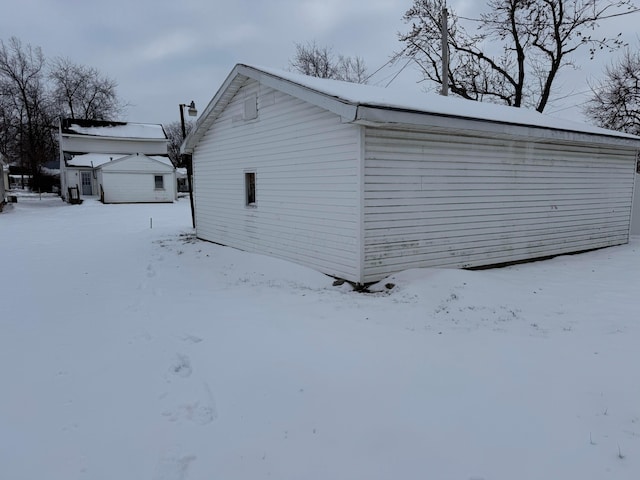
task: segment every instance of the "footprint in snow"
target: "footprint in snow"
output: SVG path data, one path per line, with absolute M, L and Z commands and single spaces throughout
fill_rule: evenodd
M 202 342 L 203 340 L 202 338 L 189 334 L 187 334 L 182 337 L 181 338 L 182 341 L 194 344 Z
M 189 357 L 183 354 L 177 354 L 175 360 L 172 365 L 170 369 L 171 373 L 180 377 L 185 378 L 189 377 L 192 373 L 192 369 Z
M 156 274 L 156 273 L 152 265 L 150 263 L 147 267 L 147 277 L 150 278 L 155 276 Z
M 162 416 L 171 422 L 177 422 L 184 419 L 202 426 L 209 424 L 218 418 L 215 400 L 211 391 L 207 383 L 203 382 L 200 392 L 190 392 L 195 394 L 187 400 L 183 402 L 176 407 L 162 412 Z
M 161 457 L 157 465 L 155 474 L 152 480 L 182 480 L 186 479 L 190 465 L 197 457 L 193 455 L 184 455 L 171 454 Z

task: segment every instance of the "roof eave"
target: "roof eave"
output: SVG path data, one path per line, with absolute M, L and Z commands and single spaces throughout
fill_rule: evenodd
M 70 138 L 89 139 L 98 139 L 105 140 L 124 141 L 122 140 L 129 141 L 152 142 L 168 142 L 168 138 L 160 138 L 138 137 L 124 137 L 106 136 L 87 134 L 72 133 L 68 133 L 62 132 L 61 136 Z
M 117 164 L 123 163 L 132 158 L 137 157 L 143 157 L 150 162 L 166 167 L 167 173 L 176 169 L 171 165 L 152 157 L 161 155 L 147 155 L 143 153 L 136 153 L 123 156 L 111 161 L 103 163 L 94 167 L 97 170 L 102 169 L 106 166 L 119 165 Z
M 180 149 L 181 153 L 191 154 L 199 141 L 221 113 L 244 83 L 249 79 L 256 80 L 261 84 L 303 100 L 339 115 L 346 122 L 355 121 L 357 110 L 357 105 L 334 96 L 329 95 L 289 80 L 243 64 L 237 64 L 209 103 L 196 123 L 195 127 L 182 144 Z
M 247 78 L 240 75 L 239 68 L 237 64 L 227 77 L 216 93 L 196 121 L 195 126 L 182 143 L 180 149 L 180 154 L 192 154 L 195 146 L 204 135 L 205 133 L 236 93 Z
M 640 138 L 627 137 L 613 133 L 610 135 L 576 131 L 482 119 L 476 119 L 459 116 L 410 111 L 377 106 L 360 105 L 354 122 L 366 126 L 398 128 L 407 127 L 435 131 L 475 134 L 480 133 L 512 138 L 521 138 L 547 140 L 555 140 L 561 142 L 575 142 L 602 145 L 613 145 L 631 148 L 640 149 Z

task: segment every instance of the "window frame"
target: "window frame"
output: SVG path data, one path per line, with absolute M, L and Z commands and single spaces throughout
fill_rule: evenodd
M 245 170 L 244 175 L 245 207 L 250 208 L 257 208 L 257 193 L 256 195 L 257 174 L 256 170 Z
M 164 175 L 154 175 L 154 190 L 165 190 L 164 183 Z M 160 181 L 159 183 L 158 181 L 159 179 Z M 160 186 L 159 185 L 160 182 Z

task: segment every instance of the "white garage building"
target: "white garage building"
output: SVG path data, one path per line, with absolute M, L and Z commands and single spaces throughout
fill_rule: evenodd
M 638 137 L 553 118 L 527 110 L 425 94 L 319 79 L 276 70 L 237 64 L 213 98 L 181 148 L 193 156 L 197 234 L 199 238 L 304 264 L 323 272 L 361 284 L 376 281 L 392 273 L 414 267 L 475 267 L 525 260 L 627 243 L 630 234 L 637 154 L 640 144 Z

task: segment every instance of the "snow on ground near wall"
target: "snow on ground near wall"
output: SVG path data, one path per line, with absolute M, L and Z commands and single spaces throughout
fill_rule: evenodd
M 188 200 L 158 205 L 103 205 L 91 200 L 74 207 L 54 198 L 22 197 L 0 215 L 0 363 L 3 367 L 0 400 L 0 477 L 10 479 L 333 479 L 640 479 L 640 300 L 640 238 L 629 245 L 507 268 L 479 271 L 426 269 L 403 272 L 385 281 L 397 285 L 390 291 L 364 295 L 333 286 L 330 278 L 300 266 L 195 240 L 191 232 Z

